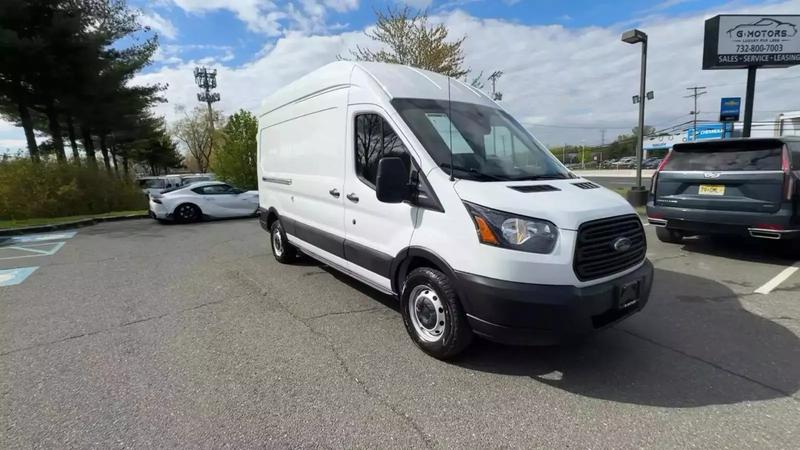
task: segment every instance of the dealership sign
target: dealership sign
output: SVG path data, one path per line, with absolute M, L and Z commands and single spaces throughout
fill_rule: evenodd
M 703 61 L 703 69 L 730 69 L 752 67 L 783 67 L 800 64 L 800 15 L 719 15 L 705 21 L 705 35 Z
M 711 123 L 707 124 L 702 124 L 697 126 L 696 130 L 693 128 L 689 128 L 686 133 L 686 141 L 709 139 L 721 139 L 725 137 L 726 133 L 726 127 L 721 123 Z
M 739 97 L 728 97 L 721 99 L 720 116 L 720 121 L 725 122 L 734 122 L 739 120 L 740 116 L 741 98 Z

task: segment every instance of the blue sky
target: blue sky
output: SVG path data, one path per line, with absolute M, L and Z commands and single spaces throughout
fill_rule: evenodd
M 263 98 L 303 75 L 330 62 L 357 46 L 376 47 L 363 33 L 374 23 L 374 10 L 392 6 L 428 7 L 432 21 L 447 25 L 452 38 L 467 36 L 464 45 L 465 65 L 475 74 L 501 70 L 505 73 L 497 88 L 505 94 L 502 104 L 547 145 L 607 143 L 636 125 L 637 109 L 630 99 L 639 89 L 639 48 L 620 42 L 620 33 L 635 26 L 649 33 L 648 90 L 655 90 L 655 99 L 647 103 L 646 123 L 661 129 L 689 122 L 692 103 L 684 97 L 691 85 L 707 86 L 708 94 L 699 99 L 700 120 L 715 120 L 718 116 L 720 97 L 744 96 L 745 78 L 744 70 L 704 71 L 701 67 L 704 20 L 718 14 L 797 14 L 800 10 L 800 0 L 669 0 L 657 1 L 615 0 L 454 0 L 383 0 L 376 2 L 356 0 L 129 0 L 141 13 L 140 22 L 159 34 L 161 44 L 154 63 L 132 81 L 136 83 L 162 83 L 169 86 L 165 93 L 168 102 L 156 107 L 155 113 L 166 117 L 169 124 L 197 105 L 192 69 L 200 64 L 217 70 L 222 101 L 214 105 L 228 115 L 241 108 L 257 112 Z M 779 112 L 800 111 L 800 97 L 794 94 L 800 81 L 800 66 L 784 69 L 759 70 L 755 111 L 756 121 L 772 121 Z M 0 119 L 0 151 L 24 147 L 23 131 Z
M 374 10 L 400 6 L 404 4 L 427 7 L 431 14 L 442 14 L 459 9 L 474 17 L 499 19 L 526 25 L 547 25 L 558 24 L 567 28 L 604 27 L 622 24 L 637 25 L 644 17 L 665 16 L 681 16 L 731 3 L 719 0 L 671 0 L 657 1 L 625 0 L 603 1 L 579 0 L 562 1 L 552 0 L 414 0 L 406 2 L 390 1 L 345 1 L 340 3 L 351 3 L 347 8 L 326 8 L 323 27 L 317 28 L 318 32 L 329 33 L 361 30 L 374 23 Z M 161 0 L 156 2 L 144 0 L 133 0 L 130 5 L 138 7 L 147 15 L 157 14 L 171 23 L 175 34 L 160 32 L 162 44 L 185 46 L 181 51 L 181 58 L 195 59 L 218 56 L 227 51 L 232 65 L 239 65 L 252 61 L 264 47 L 277 41 L 281 35 L 265 33 L 250 29 L 237 14 L 234 8 L 206 8 L 193 6 L 204 1 Z M 279 12 L 289 5 L 302 12 L 305 2 L 265 1 L 274 5 L 274 10 Z M 284 33 L 303 29 L 288 18 L 279 22 Z M 747 0 L 735 2 L 737 6 L 765 3 Z M 229 4 L 234 5 L 238 0 L 229 0 Z M 160 66 L 156 64 L 151 70 Z

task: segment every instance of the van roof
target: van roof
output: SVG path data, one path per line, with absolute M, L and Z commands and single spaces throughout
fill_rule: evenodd
M 448 100 L 448 77 L 437 73 L 404 65 L 373 62 L 338 61 L 326 65 L 306 75 L 267 97 L 262 104 L 260 116 L 302 99 L 333 89 L 359 84 L 356 72 L 360 71 L 364 76 L 361 80 L 368 80 L 364 84 L 376 94 L 384 96 L 389 100 L 396 98 L 422 98 L 440 100 Z M 457 79 L 450 78 L 450 98 L 454 101 L 482 104 L 489 106 L 497 106 L 485 93 Z

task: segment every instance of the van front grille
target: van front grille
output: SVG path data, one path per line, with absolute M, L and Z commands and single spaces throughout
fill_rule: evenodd
M 581 281 L 586 281 L 612 275 L 639 264 L 644 258 L 646 254 L 646 240 L 641 220 L 635 215 L 626 215 L 586 222 L 579 227 L 574 260 L 574 269 L 577 276 Z

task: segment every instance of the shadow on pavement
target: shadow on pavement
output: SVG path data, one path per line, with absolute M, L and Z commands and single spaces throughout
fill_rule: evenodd
M 746 237 L 720 235 L 718 236 L 702 236 L 685 238 L 683 244 L 684 251 L 751 262 L 784 265 L 790 265 L 800 259 L 800 245 L 794 245 L 790 242 L 785 241 L 761 239 Z
M 358 291 L 364 295 L 368 296 L 385 306 L 399 313 L 400 312 L 398 300 L 394 297 L 383 293 L 331 267 L 315 261 L 316 265 L 330 274 L 339 281 Z M 309 256 L 308 260 L 312 260 Z
M 796 334 L 776 322 L 753 314 L 743 309 L 735 294 L 723 285 L 714 281 L 676 272 L 656 270 L 656 284 L 649 304 L 640 314 L 610 329 L 595 334 L 579 345 L 541 348 L 504 346 L 480 340 L 455 364 L 474 370 L 513 376 L 525 376 L 559 389 L 584 396 L 619 402 L 666 407 L 691 407 L 772 399 L 790 396 L 797 392 L 800 381 L 800 340 Z

